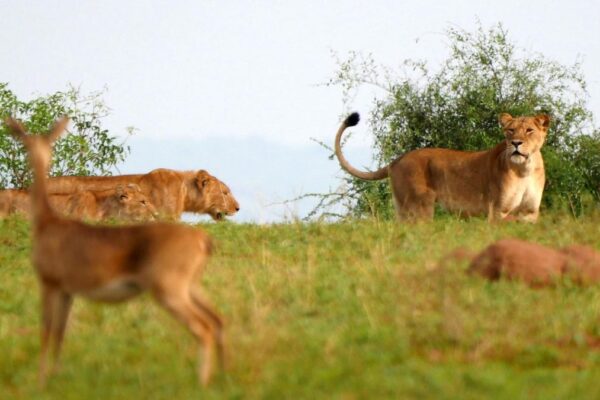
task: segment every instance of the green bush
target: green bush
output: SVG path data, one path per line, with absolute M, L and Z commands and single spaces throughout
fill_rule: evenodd
M 543 150 L 547 166 L 547 182 L 543 202 L 543 207 L 557 207 L 565 205 L 575 214 L 581 212 L 584 199 L 599 199 L 600 175 L 600 131 L 594 126 L 592 113 L 586 107 L 586 84 L 578 62 L 571 66 L 564 66 L 541 55 L 518 49 L 500 24 L 486 31 L 481 27 L 474 33 L 454 28 L 447 29 L 446 34 L 449 44 L 449 56 L 434 73 L 424 62 L 408 60 L 403 63 L 400 73 L 377 65 L 372 57 L 352 52 L 346 60 L 338 60 L 338 71 L 328 85 L 341 87 L 347 105 L 362 85 L 372 85 L 382 89 L 383 96 L 375 99 L 368 119 L 374 139 L 374 160 L 379 165 L 385 165 L 405 152 L 424 147 L 439 147 L 463 150 L 481 150 L 491 148 L 504 138 L 498 123 L 499 114 L 505 112 L 515 115 L 551 114 L 552 120 L 547 142 Z M 346 205 L 347 215 L 388 217 L 393 215 L 388 182 L 364 182 L 348 175 L 341 190 L 332 195 L 320 207 L 336 205 L 343 201 Z
M 38 97 L 30 101 L 22 101 L 9 89 L 7 83 L 0 83 L 0 118 L 12 116 L 21 120 L 29 131 L 35 133 L 45 133 L 59 117 L 66 115 L 71 118 L 69 133 L 56 143 L 52 167 L 50 174 L 55 176 L 66 175 L 75 175 L 110 174 L 110 169 L 125 159 L 130 149 L 122 143 L 118 143 L 116 138 L 101 126 L 101 120 L 108 115 L 109 110 L 101 98 L 102 91 L 83 95 L 78 88 L 70 87 L 66 91 Z M 9 136 L 6 128 L 3 124 L 0 128 L 0 188 L 10 187 L 21 188 L 29 186 L 31 177 L 23 147 Z

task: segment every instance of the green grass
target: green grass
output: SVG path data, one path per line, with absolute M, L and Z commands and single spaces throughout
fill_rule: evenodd
M 62 369 L 51 380 L 45 392 L 38 389 L 36 377 L 39 351 L 38 328 L 38 288 L 29 260 L 30 244 L 28 224 L 14 218 L 0 222 L 0 399 L 82 399 L 301 398 L 354 399 L 367 398 L 462 399 L 599 399 L 600 391 L 600 287 L 579 288 L 567 283 L 555 288 L 533 290 L 517 282 L 490 283 L 464 274 L 465 264 L 438 265 L 440 257 L 460 245 L 477 251 L 498 238 L 516 237 L 551 245 L 588 244 L 600 250 L 600 215 L 577 220 L 557 215 L 545 215 L 537 225 L 516 224 L 489 225 L 483 220 L 459 220 L 445 215 L 432 223 L 412 225 L 390 222 L 362 221 L 334 224 L 287 224 L 264 226 L 224 223 L 203 226 L 214 238 L 218 248 L 202 280 L 206 293 L 226 320 L 227 374 L 218 375 L 208 389 L 199 388 L 195 373 L 197 346 L 189 334 L 146 296 L 116 307 L 76 300 L 64 347 Z

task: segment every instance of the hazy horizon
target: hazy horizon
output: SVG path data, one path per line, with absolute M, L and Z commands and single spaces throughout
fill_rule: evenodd
M 209 170 L 230 185 L 243 207 L 235 221 L 280 221 L 296 213 L 299 218 L 311 208 L 310 201 L 296 205 L 271 206 L 307 192 L 322 191 L 339 186 L 341 173 L 336 160 L 327 160 L 328 152 L 310 139 L 331 143 L 344 109 L 341 88 L 322 86 L 337 71 L 333 51 L 344 59 L 350 50 L 372 55 L 377 63 L 393 68 L 406 59 L 424 59 L 434 68 L 448 53 L 445 30 L 452 26 L 474 31 L 480 23 L 485 29 L 501 22 L 515 45 L 566 65 L 581 61 L 589 92 L 588 107 L 597 117 L 600 113 L 600 78 L 596 68 L 600 63 L 600 2 L 579 0 L 568 3 L 539 1 L 524 3 L 511 0 L 502 2 L 464 0 L 442 3 L 429 0 L 403 3 L 390 1 L 273 2 L 267 1 L 221 3 L 174 1 L 167 3 L 155 1 L 1 1 L 4 28 L 0 33 L 5 49 L 0 67 L 0 80 L 22 99 L 64 90 L 72 83 L 85 93 L 107 88 L 103 98 L 112 111 L 103 124 L 112 134 L 124 136 L 128 126 L 136 127 L 136 134 L 128 139 L 134 152 L 118 170 L 125 172 L 138 172 L 160 167 Z M 357 166 L 371 167 L 372 152 L 365 122 L 361 124 L 347 146 L 348 158 Z M 350 106 L 367 116 L 378 90 L 364 87 Z

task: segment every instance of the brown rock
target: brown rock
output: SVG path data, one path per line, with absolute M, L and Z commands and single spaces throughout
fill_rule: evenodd
M 592 284 L 600 281 L 600 253 L 592 248 L 587 246 L 577 245 L 572 245 L 562 249 L 561 252 L 567 256 L 567 262 L 565 268 L 564 274 L 569 277 L 575 282 L 582 285 Z
M 480 275 L 491 280 L 497 280 L 502 277 L 513 280 L 520 280 L 534 287 L 551 285 L 560 279 L 567 263 L 567 255 L 556 250 L 537 244 L 515 239 L 504 239 L 491 244 L 473 259 L 468 269 L 469 273 Z
M 469 273 L 479 275 L 491 280 L 497 280 L 503 277 L 509 279 L 522 281 L 531 286 L 536 287 L 552 285 L 564 277 L 568 278 L 577 284 L 586 285 L 600 282 L 600 252 L 588 246 L 576 245 L 569 246 L 562 249 L 556 249 L 516 239 L 503 239 L 490 245 L 472 259 L 468 271 Z

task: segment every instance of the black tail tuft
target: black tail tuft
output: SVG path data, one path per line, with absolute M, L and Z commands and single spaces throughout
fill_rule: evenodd
M 360 117 L 358 113 L 356 112 L 354 112 L 347 117 L 344 122 L 344 125 L 348 127 L 355 126 L 357 125 L 360 120 Z

